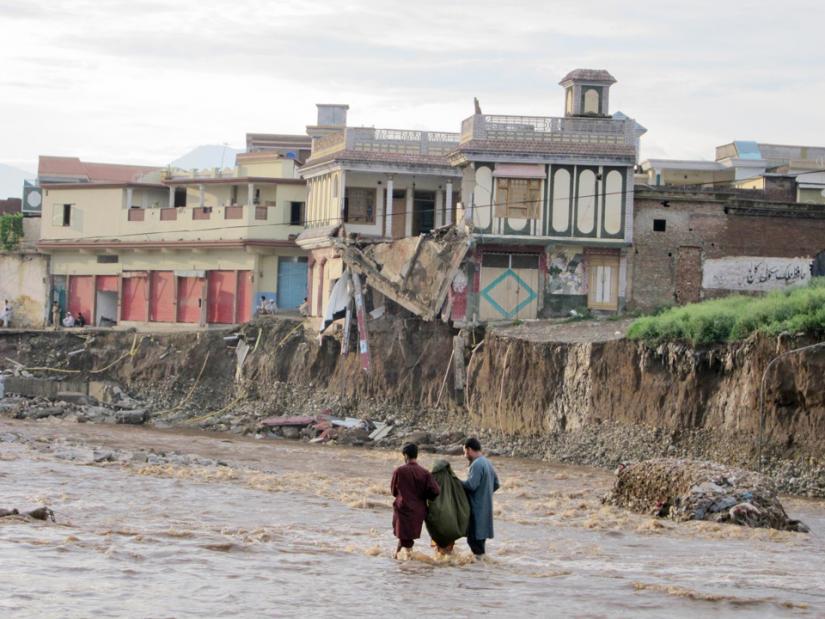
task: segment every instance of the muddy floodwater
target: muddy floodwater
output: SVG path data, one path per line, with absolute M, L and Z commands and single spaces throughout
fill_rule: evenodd
M 395 453 L 130 427 L 80 424 L 53 419 L 36 422 L 0 420 L 0 507 L 29 509 L 45 504 L 55 511 L 56 523 L 0 518 L 0 617 L 148 617 L 371 616 L 468 617 L 478 614 L 513 617 L 576 617 L 825 616 L 825 502 L 785 498 L 787 512 L 811 526 L 811 535 L 702 523 L 677 524 L 602 506 L 599 500 L 611 483 L 611 475 L 600 470 L 494 457 L 504 487 L 496 495 L 496 538 L 488 543 L 489 559 L 474 563 L 462 540 L 459 555 L 447 563 L 433 561 L 425 532 L 411 561 L 394 561 L 388 479 L 398 459 Z M 467 464 L 452 457 L 454 468 L 463 475 Z M 423 455 L 421 463 L 428 467 L 436 456 Z

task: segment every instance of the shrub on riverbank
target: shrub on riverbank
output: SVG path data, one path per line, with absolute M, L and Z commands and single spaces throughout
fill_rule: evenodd
M 776 291 L 760 297 L 737 295 L 669 309 L 657 315 L 639 318 L 630 327 L 627 337 L 654 343 L 678 340 L 687 341 L 694 345 L 708 344 L 740 340 L 757 331 L 773 335 L 785 332 L 825 333 L 825 278 L 816 278 L 806 286 L 784 291 Z

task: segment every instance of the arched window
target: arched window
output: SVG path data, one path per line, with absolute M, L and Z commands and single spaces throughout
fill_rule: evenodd
M 596 87 L 585 87 L 583 90 L 583 103 L 582 110 L 584 114 L 601 114 L 601 89 Z

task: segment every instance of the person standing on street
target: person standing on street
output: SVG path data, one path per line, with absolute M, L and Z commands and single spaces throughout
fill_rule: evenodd
M 481 445 L 477 438 L 468 438 L 464 444 L 464 453 L 470 463 L 467 479 L 463 482 L 470 504 L 471 513 L 467 536 L 468 544 L 476 558 L 482 558 L 486 553 L 485 544 L 486 540 L 494 538 L 493 523 L 493 493 L 501 487 L 497 474 L 491 462 L 483 455 Z
M 12 309 L 11 305 L 8 300 L 4 300 L 4 306 L 2 312 L 0 312 L 0 319 L 2 320 L 4 329 L 10 326 L 12 314 Z
M 58 329 L 61 323 L 60 314 L 60 308 L 58 303 L 56 300 L 52 302 L 51 311 L 52 329 Z
M 422 526 L 427 514 L 427 501 L 434 499 L 440 494 L 440 488 L 431 473 L 417 463 L 418 447 L 412 443 L 408 443 L 401 449 L 406 463 L 394 470 L 391 482 L 391 492 L 395 499 L 393 503 L 393 530 L 395 535 L 399 540 L 395 555 L 397 557 L 402 548 L 411 549 L 414 544 L 414 540 L 420 538 Z

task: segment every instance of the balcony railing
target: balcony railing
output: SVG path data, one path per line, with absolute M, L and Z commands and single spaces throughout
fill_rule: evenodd
M 261 204 L 244 205 L 240 204 L 226 204 L 222 206 L 188 207 L 134 208 L 127 209 L 124 218 L 126 222 L 145 222 L 145 225 L 151 227 L 160 223 L 184 230 L 189 229 L 198 230 L 202 224 L 190 222 L 208 222 L 212 219 L 246 221 L 254 226 L 253 222 L 264 222 L 271 221 L 278 217 L 277 212 L 278 207 L 274 201 L 265 201 Z
M 224 210 L 224 219 L 242 219 L 243 215 L 243 206 L 226 206 Z
M 462 144 L 471 140 L 496 141 L 519 141 L 533 143 L 545 143 L 550 142 L 565 143 L 612 144 L 634 145 L 636 138 L 636 123 L 631 119 L 510 116 L 476 114 L 463 121 L 460 139 Z
M 457 148 L 459 141 L 459 134 L 446 132 L 432 132 L 412 130 L 384 129 L 357 127 L 351 127 L 318 139 L 314 142 L 311 160 L 345 150 L 367 152 L 407 155 L 442 156 Z

